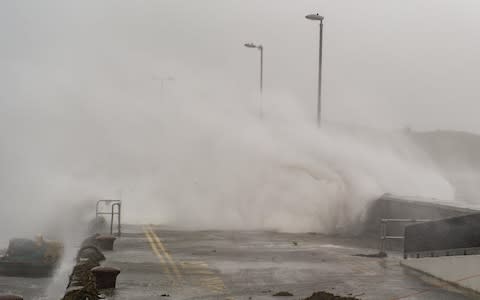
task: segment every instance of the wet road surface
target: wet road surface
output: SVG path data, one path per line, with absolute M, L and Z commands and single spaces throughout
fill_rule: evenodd
M 355 247 L 356 241 L 311 234 L 293 234 L 259 231 L 181 231 L 154 226 L 147 226 L 138 231 L 131 227 L 129 232 L 116 243 L 116 251 L 107 254 L 107 265 L 119 267 L 122 271 L 118 279 L 118 287 L 111 299 L 158 299 L 165 295 L 170 295 L 170 299 L 279 299 L 271 295 L 283 290 L 292 293 L 294 297 L 282 297 L 282 299 L 299 299 L 309 296 L 315 291 L 323 290 L 344 296 L 351 295 L 364 299 L 474 299 L 474 295 L 463 294 L 453 287 L 444 287 L 444 283 L 434 281 L 429 277 L 405 268 L 399 265 L 400 257 L 392 257 L 385 259 L 354 256 L 356 254 L 372 254 L 377 250 Z
M 323 290 L 345 296 L 350 295 L 365 299 L 476 299 L 476 295 L 465 292 L 399 265 L 400 257 L 378 258 L 359 257 L 354 254 L 373 254 L 377 250 L 357 246 L 363 244 L 359 241 L 313 234 L 294 234 L 260 231 L 194 231 L 178 230 L 162 226 L 126 226 L 124 235 L 115 244 L 115 252 L 105 252 L 107 259 L 102 265 L 118 267 L 122 270 L 117 281 L 117 288 L 107 299 L 119 300 L 130 299 L 280 299 L 271 295 L 283 290 L 292 293 L 294 297 L 281 297 L 281 299 L 302 299 L 317 291 Z M 28 279 L 9 277 L 0 277 L 0 293 L 11 292 L 23 295 L 27 299 L 44 299 L 50 279 Z M 61 275 L 56 278 L 56 284 L 63 287 L 66 280 Z

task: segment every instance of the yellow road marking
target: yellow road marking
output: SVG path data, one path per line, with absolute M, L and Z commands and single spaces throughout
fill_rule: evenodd
M 174 261 L 151 226 L 145 226 L 143 229 L 153 251 L 159 259 L 166 273 L 170 279 L 173 279 L 170 271 L 170 267 L 172 269 L 178 279 L 183 278 L 178 268 L 185 270 L 189 269 L 199 275 L 207 276 L 204 278 L 199 279 L 201 285 L 215 292 L 225 295 L 227 300 L 235 300 L 228 292 L 222 279 L 216 275 L 213 271 L 211 271 L 207 263 L 202 261 L 183 262 L 179 263 L 179 268 Z
M 155 233 L 151 227 L 149 227 L 150 234 L 152 235 L 154 240 L 155 240 L 156 244 L 163 253 L 167 259 L 177 278 L 180 279 L 181 279 L 181 275 L 176 265 L 176 264 L 165 248 L 161 242 L 159 238 Z
M 195 276 L 202 276 L 195 280 L 195 284 L 205 287 L 214 292 L 219 294 L 223 294 L 226 298 L 231 300 L 234 299 L 229 293 L 225 286 L 224 281 L 211 270 L 206 262 L 202 261 L 188 261 L 186 262 L 182 262 L 182 268 L 186 272 Z
M 150 235 L 149 231 L 145 228 L 143 228 L 145 236 L 146 236 L 149 242 L 153 252 L 155 253 L 159 260 L 165 273 L 171 280 L 172 278 L 171 273 L 169 269 L 165 260 L 160 252 L 157 248 L 153 239 Z

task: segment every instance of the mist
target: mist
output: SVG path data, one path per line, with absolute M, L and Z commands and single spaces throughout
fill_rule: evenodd
M 448 199 L 452 198 L 452 189 L 424 154 L 399 133 L 349 127 L 326 123 L 320 131 L 309 117 L 309 112 L 298 106 L 296 99 L 268 92 L 261 98 L 243 93 L 219 77 L 214 82 L 221 82 L 221 88 L 210 87 L 208 82 L 199 83 L 193 76 L 181 79 L 190 82 L 191 90 L 177 89 L 174 82 L 163 99 L 145 94 L 145 88 L 97 87 L 95 101 L 89 101 L 78 91 L 78 100 L 44 99 L 42 104 L 55 110 L 37 110 L 32 118 L 21 118 L 17 115 L 1 128 L 17 128 L 14 135 L 5 134 L 6 147 L 2 156 L 13 166 L 2 175 L 10 185 L 4 188 L 16 202 L 12 206 L 6 201 L 1 204 L 10 211 L 6 217 L 16 224 L 16 215 L 25 213 L 33 221 L 40 221 L 60 204 L 90 203 L 92 211 L 95 198 L 123 198 L 126 222 L 162 223 L 201 228 L 264 228 L 288 231 L 334 231 L 361 217 L 367 202 L 386 192 L 430 196 Z M 259 112 L 261 100 L 264 111 L 262 118 Z M 16 107 L 19 115 L 23 108 Z
M 93 217 L 94 201 L 101 198 L 122 198 L 126 222 L 170 224 L 198 228 L 239 228 L 329 232 L 336 231 L 361 218 L 368 202 L 387 192 L 452 200 L 454 189 L 430 157 L 396 129 L 411 126 L 422 129 L 449 128 L 480 132 L 480 124 L 468 108 L 475 100 L 476 83 L 458 78 L 475 78 L 479 63 L 477 55 L 469 51 L 479 40 L 469 28 L 477 24 L 479 5 L 471 1 L 427 1 L 420 7 L 413 1 L 384 4 L 377 1 L 352 2 L 305 1 L 295 4 L 285 1 L 266 1 L 262 8 L 252 1 L 101 1 L 64 2 L 60 1 L 5 1 L 0 10 L 2 45 L 0 52 L 0 216 L 8 228 L 1 228 L 1 241 L 16 235 L 32 235 L 63 220 L 58 215 L 77 214 L 77 207 L 83 207 L 82 220 L 87 219 L 89 206 Z M 326 16 L 324 122 L 320 131 L 315 122 L 315 101 L 317 26 L 304 20 L 304 14 L 322 10 Z M 265 48 L 265 92 L 261 98 L 257 93 L 257 53 L 242 47 L 248 41 L 261 42 Z M 443 31 L 436 31 L 440 22 L 448 22 L 451 43 L 445 44 Z M 168 76 L 175 77 L 161 88 L 161 80 Z

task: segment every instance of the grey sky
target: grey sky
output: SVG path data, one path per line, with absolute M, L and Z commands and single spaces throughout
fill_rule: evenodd
M 189 1 L 184 0 L 118 1 L 1 1 L 0 6 L 0 91 L 0 110 L 7 110 L 5 103 L 40 96 L 34 86 L 54 85 L 63 81 L 65 97 L 72 96 L 67 87 L 87 85 L 89 78 L 95 78 L 97 84 L 122 85 L 133 80 L 136 85 L 149 78 L 172 74 L 179 78 L 177 86 L 183 88 L 181 79 L 188 70 L 197 76 L 204 73 L 214 80 L 221 78 L 232 82 L 241 89 L 252 90 L 256 88 L 258 54 L 241 46 L 248 41 L 262 43 L 265 48 L 265 90 L 294 95 L 300 103 L 312 110 L 312 121 L 314 116 L 318 26 L 304 19 L 305 14 L 316 12 L 325 15 L 325 118 L 332 121 L 349 122 L 376 127 L 401 127 L 409 125 L 417 129 L 445 128 L 480 132 L 478 79 L 480 67 L 478 51 L 480 47 L 480 3 L 472 0 L 415 0 L 393 1 L 378 0 L 324 1 L 245 0 Z M 58 82 L 52 82 L 45 70 L 58 75 Z

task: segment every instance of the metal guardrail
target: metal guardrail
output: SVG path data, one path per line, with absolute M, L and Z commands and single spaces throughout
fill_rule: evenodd
M 98 200 L 96 204 L 96 218 L 97 218 L 102 215 L 109 215 L 111 216 L 110 225 L 110 234 L 113 235 L 114 217 L 116 214 L 117 218 L 117 236 L 121 237 L 121 200 L 112 200 L 105 199 L 101 200 Z M 109 204 L 111 207 L 111 211 L 100 211 L 100 205 L 101 203 L 105 203 L 108 207 Z M 117 208 L 116 210 L 114 209 Z
M 404 236 L 400 236 L 388 235 L 388 229 L 387 227 L 388 223 L 411 223 L 428 222 L 432 220 L 426 219 L 381 219 L 380 222 L 380 252 L 381 254 L 385 254 L 386 248 L 386 241 L 389 240 L 404 240 Z

